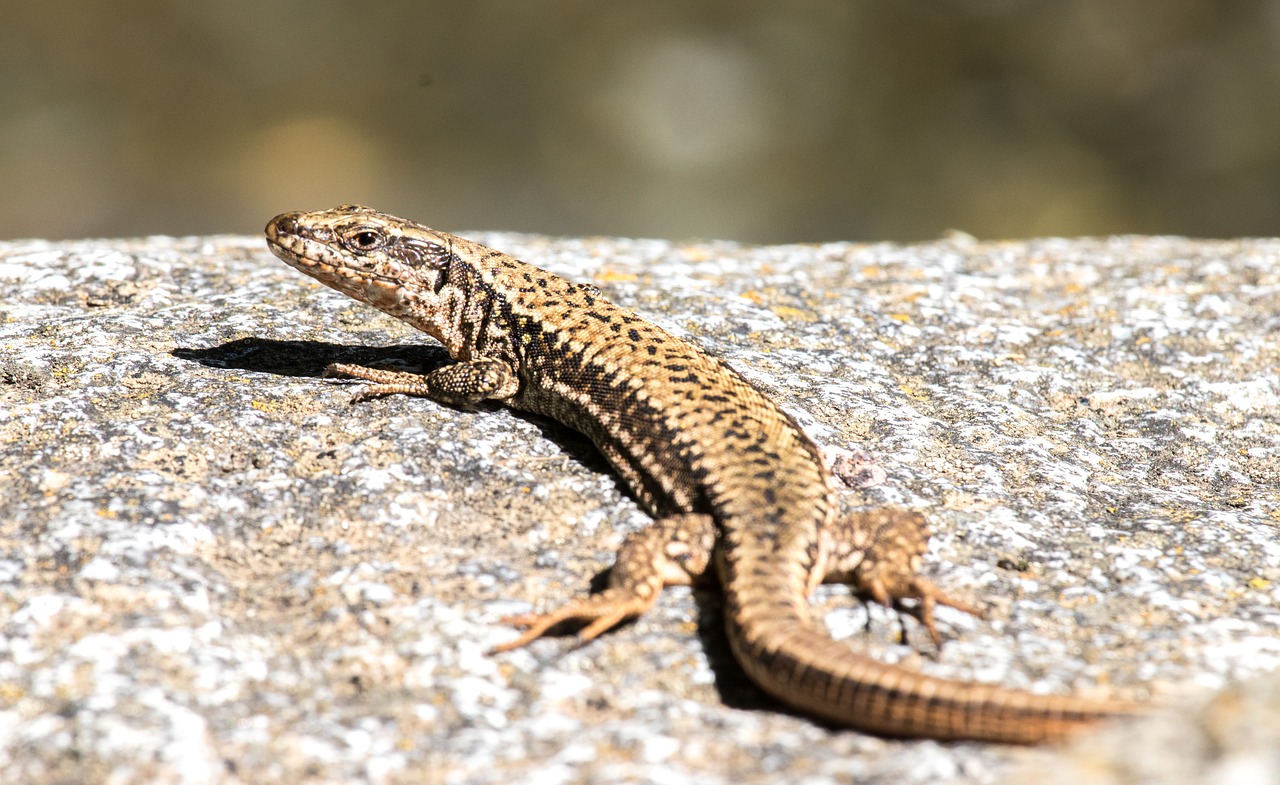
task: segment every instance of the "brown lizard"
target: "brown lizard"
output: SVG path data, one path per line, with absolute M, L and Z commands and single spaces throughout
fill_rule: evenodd
M 653 606 L 663 585 L 690 582 L 706 573 L 717 577 L 724 593 L 727 640 L 738 662 L 759 686 L 786 704 L 833 722 L 885 735 L 1030 743 L 1061 737 L 1106 717 L 1133 712 L 1131 703 L 1016 691 L 992 685 L 936 678 L 860 655 L 823 632 L 811 617 L 807 596 L 822 581 L 848 583 L 886 604 L 911 597 L 919 602 L 917 614 L 936 642 L 933 608 L 939 603 L 975 613 L 916 574 L 930 533 L 920 513 L 882 508 L 841 517 L 820 451 L 791 418 L 723 362 L 603 298 L 593 286 L 577 284 L 474 242 L 360 206 L 346 205 L 325 212 L 280 214 L 265 227 L 269 249 L 284 262 L 349 296 L 387 312 L 442 342 L 455 363 L 423 375 L 336 364 L 329 371 L 373 382 L 355 400 L 403 392 L 462 407 L 490 399 L 553 418 L 588 435 L 656 522 L 624 540 L 604 592 L 570 601 L 556 611 L 504 619 L 527 631 L 495 652 L 524 646 L 564 621 L 585 624 L 578 636 L 586 641 Z

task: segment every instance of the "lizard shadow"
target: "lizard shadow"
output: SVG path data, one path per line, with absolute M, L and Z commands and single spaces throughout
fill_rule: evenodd
M 174 357 L 199 363 L 209 367 L 240 370 L 284 376 L 329 379 L 326 369 L 332 363 L 343 363 L 423 374 L 454 362 L 442 346 L 427 344 L 398 344 L 382 347 L 354 344 L 342 344 L 319 341 L 284 341 L 250 337 L 229 341 L 220 345 L 206 348 L 178 348 L 170 351 Z M 635 498 L 611 469 L 607 461 L 586 436 L 549 418 L 507 407 L 497 402 L 485 402 L 474 408 L 478 411 L 505 411 L 536 426 L 543 436 L 554 443 L 567 455 L 591 470 L 610 474 L 619 490 L 630 497 Z M 358 387 L 345 379 L 344 386 Z
M 346 363 L 418 373 L 425 373 L 453 362 L 444 349 L 434 345 L 397 344 L 381 347 L 310 340 L 288 341 L 248 337 L 205 348 L 177 348 L 171 351 L 172 356 L 211 367 L 294 377 L 326 378 L 326 368 L 333 363 Z M 713 579 L 694 587 L 693 598 L 697 608 L 697 636 L 706 653 L 717 693 L 725 705 L 736 709 L 777 711 L 804 716 L 761 691 L 738 664 L 730 649 L 724 627 L 723 603 L 718 587 Z M 486 403 L 476 408 L 482 411 L 507 411 L 534 426 L 568 456 L 590 470 L 608 474 L 620 492 L 638 502 L 587 436 L 546 417 L 508 408 L 496 403 Z M 597 593 L 605 588 L 611 568 L 605 568 L 595 575 L 590 584 L 591 593 Z M 557 625 L 552 634 L 573 633 L 574 625 Z
M 399 370 L 428 371 L 449 363 L 448 355 L 441 346 L 402 344 L 384 347 L 311 341 L 283 341 L 249 337 L 233 340 L 217 346 L 202 348 L 176 348 L 170 353 L 175 357 L 215 368 L 227 368 L 285 376 L 323 378 L 330 363 L 345 363 L 393 368 Z

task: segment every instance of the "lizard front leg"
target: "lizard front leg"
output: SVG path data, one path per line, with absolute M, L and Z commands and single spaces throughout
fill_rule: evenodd
M 459 406 L 470 406 L 485 400 L 506 400 L 519 391 L 520 381 L 513 368 L 502 360 L 485 358 L 451 364 L 423 374 L 384 370 L 349 364 L 330 364 L 325 371 L 330 374 L 339 374 L 374 382 L 373 386 L 362 389 L 352 399 L 352 403 L 393 394 L 401 394 L 425 397 L 443 403 Z
M 511 642 L 494 647 L 492 654 L 521 647 L 542 636 L 553 627 L 563 622 L 574 621 L 587 624 L 577 635 L 581 642 L 589 641 L 623 621 L 640 615 L 653 606 L 664 585 L 690 584 L 707 570 L 715 544 L 716 530 L 712 517 L 704 514 L 688 513 L 662 518 L 643 530 L 628 536 L 620 547 L 605 590 L 601 593 L 570 601 L 550 613 L 528 614 L 503 618 L 504 623 L 527 628 L 521 636 Z

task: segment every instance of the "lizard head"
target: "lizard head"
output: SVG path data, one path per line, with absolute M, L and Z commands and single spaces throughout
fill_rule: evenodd
M 314 212 L 291 212 L 278 215 L 267 224 L 265 232 L 269 249 L 285 263 L 343 293 L 410 322 L 430 333 L 430 316 L 438 311 L 436 300 L 446 280 L 450 264 L 455 260 L 452 236 L 360 205 L 343 205 L 330 210 Z

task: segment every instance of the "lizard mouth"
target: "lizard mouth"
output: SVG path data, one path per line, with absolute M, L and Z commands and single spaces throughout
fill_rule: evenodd
M 326 282 L 330 279 L 351 277 L 350 271 L 303 252 L 307 244 L 307 239 L 297 236 L 268 238 L 267 245 L 272 254 L 288 265 L 310 276 Z
M 357 271 L 342 263 L 340 257 L 334 259 L 328 258 L 335 255 L 333 249 L 311 235 L 310 231 L 298 219 L 301 213 L 285 213 L 275 217 L 266 226 L 264 232 L 269 250 L 276 256 L 294 268 L 316 277 L 357 277 Z
M 268 248 L 277 257 L 291 264 L 300 263 L 309 263 L 312 261 L 300 255 L 281 243 L 272 239 L 268 239 Z
M 286 213 L 278 216 L 268 223 L 264 231 L 268 248 L 274 255 L 290 266 L 335 289 L 364 302 L 373 304 L 388 303 L 399 299 L 402 282 L 396 278 L 354 265 L 347 260 L 340 251 L 322 240 L 312 236 L 307 226 L 298 220 L 300 213 Z

